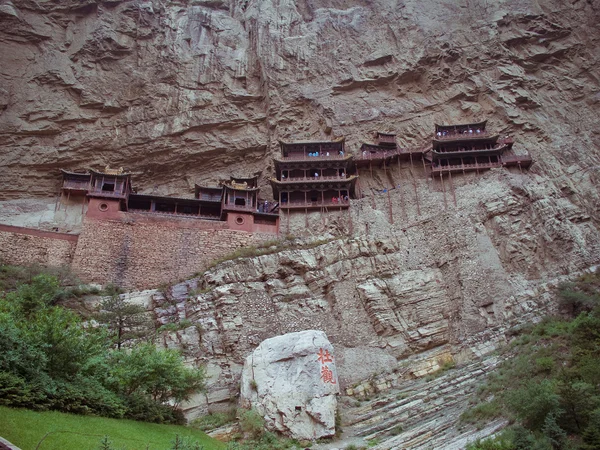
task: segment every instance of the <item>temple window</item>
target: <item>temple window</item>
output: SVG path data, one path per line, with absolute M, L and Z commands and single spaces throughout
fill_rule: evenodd
M 233 204 L 240 206 L 245 206 L 246 204 L 246 199 L 237 197 L 236 199 L 235 197 L 235 203 Z
M 103 183 L 102 187 L 102 191 L 109 192 L 114 192 L 115 190 L 115 184 L 113 183 Z

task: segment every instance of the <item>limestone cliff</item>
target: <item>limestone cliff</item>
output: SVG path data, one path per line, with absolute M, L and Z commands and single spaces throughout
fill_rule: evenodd
M 65 1 L 1 0 L 0 5 L 0 48 L 2 64 L 0 92 L 0 160 L 6 169 L 0 176 L 0 195 L 4 198 L 53 195 L 57 186 L 57 168 L 123 166 L 135 172 L 140 191 L 168 194 L 189 194 L 195 181 L 213 181 L 234 171 L 269 173 L 277 138 L 295 139 L 346 135 L 351 149 L 377 129 L 397 130 L 401 144 L 423 144 L 431 135 L 434 122 L 461 122 L 488 117 L 496 130 L 514 134 L 518 149 L 527 149 L 536 160 L 535 173 L 542 174 L 566 197 L 597 216 L 597 167 L 599 84 L 598 74 L 598 3 L 591 1 L 530 0 L 476 1 L 407 0 L 402 2 L 351 0 L 320 1 L 262 0 L 105 0 Z
M 213 380 L 208 400 L 213 406 L 235 394 L 244 357 L 266 337 L 312 328 L 325 331 L 336 348 L 340 383 L 352 396 L 389 388 L 407 378 L 436 370 L 450 355 L 460 363 L 490 351 L 512 325 L 538 316 L 552 306 L 552 289 L 561 279 L 600 263 L 599 116 L 600 5 L 592 0 L 461 0 L 373 0 L 176 0 L 0 0 L 0 163 L 0 222 L 24 225 L 51 224 L 53 198 L 58 187 L 58 168 L 122 166 L 134 172 L 139 192 L 191 196 L 194 182 L 213 182 L 233 172 L 271 174 L 278 139 L 330 138 L 345 135 L 351 152 L 375 130 L 396 130 L 400 146 L 423 146 L 432 136 L 433 124 L 488 119 L 490 129 L 515 137 L 515 152 L 529 151 L 535 162 L 529 171 L 498 169 L 482 175 L 457 175 L 450 186 L 429 178 L 422 168 L 405 165 L 359 174 L 364 198 L 352 201 L 349 213 L 282 218 L 282 229 L 303 247 L 221 264 L 200 277 L 150 296 L 158 321 L 188 319 L 200 326 L 168 334 L 164 344 L 183 347 L 190 360 L 208 363 Z M 305 243 L 324 238 L 328 242 L 312 247 Z

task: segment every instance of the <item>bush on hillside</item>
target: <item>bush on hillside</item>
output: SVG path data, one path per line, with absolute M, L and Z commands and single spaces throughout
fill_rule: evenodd
M 600 372 L 600 274 L 590 274 L 569 285 L 561 285 L 559 293 L 562 304 L 572 307 L 570 311 L 576 314 L 571 318 L 548 317 L 517 339 L 509 351 L 515 352 L 512 358 L 505 360 L 480 391 L 480 399 L 485 399 L 492 395 L 500 413 L 507 418 L 516 420 L 516 426 L 494 439 L 473 443 L 468 449 L 475 450 L 535 449 L 540 450 L 600 450 Z M 477 408 L 464 414 L 464 422 L 473 422 L 480 418 L 485 421 L 485 416 L 478 417 Z
M 182 414 L 174 407 L 204 386 L 204 370 L 187 368 L 181 356 L 175 350 L 158 350 L 154 345 L 146 344 L 135 345 L 126 350 L 114 350 L 110 332 L 103 327 L 86 327 L 75 313 L 56 304 L 61 292 L 57 278 L 44 274 L 33 276 L 30 283 L 21 284 L 12 291 L 3 293 L 0 302 L 0 404 L 37 409 L 50 409 L 81 414 L 94 414 L 118 418 L 125 417 L 156 422 L 178 423 L 182 421 Z

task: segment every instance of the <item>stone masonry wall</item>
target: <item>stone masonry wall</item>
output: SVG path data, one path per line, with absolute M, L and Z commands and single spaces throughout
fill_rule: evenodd
M 48 266 L 60 266 L 69 265 L 75 252 L 75 248 L 77 244 L 77 236 L 61 233 L 48 232 L 12 226 L 0 225 L 0 261 L 7 263 L 18 265 L 42 264 Z
M 211 262 L 227 255 L 242 247 L 254 245 L 274 239 L 275 235 L 229 230 L 225 222 L 213 222 L 194 219 L 176 219 L 126 213 L 121 220 L 99 220 L 88 217 L 85 219 L 73 262 L 73 269 L 85 282 L 106 283 L 113 283 L 125 288 L 147 288 L 187 278 L 206 269 Z

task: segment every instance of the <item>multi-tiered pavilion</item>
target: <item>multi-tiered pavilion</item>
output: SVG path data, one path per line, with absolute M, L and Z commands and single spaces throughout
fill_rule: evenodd
M 497 134 L 490 133 L 486 128 L 487 121 L 455 125 L 435 125 L 435 134 L 431 152 L 432 176 L 471 171 L 477 171 L 506 166 L 530 167 L 532 160 L 530 156 L 519 156 L 512 153 L 513 139 L 508 137 L 502 138 Z
M 302 210 L 330 208 L 343 209 L 349 207 L 349 199 L 355 197 L 355 188 L 357 176 L 348 172 L 354 170 L 353 158 L 346 153 L 344 139 L 333 141 L 318 141 L 280 142 L 281 155 L 274 160 L 276 177 L 271 179 L 271 183 L 274 197 L 282 210 Z

